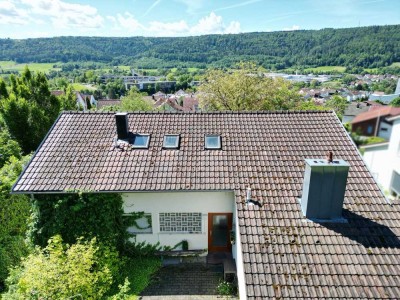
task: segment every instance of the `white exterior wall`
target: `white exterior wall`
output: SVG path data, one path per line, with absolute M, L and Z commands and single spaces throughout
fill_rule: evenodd
M 379 146 L 371 148 L 365 148 L 364 156 L 364 160 L 371 172 L 376 181 L 382 186 L 383 190 L 388 190 L 390 182 L 389 169 L 390 168 L 388 156 L 388 148 L 385 144 L 384 146 Z
M 243 262 L 243 258 L 240 235 L 239 220 L 238 222 L 237 216 L 234 216 L 234 222 L 236 226 L 235 229 L 236 236 L 235 251 L 235 256 L 234 256 L 236 263 L 237 272 L 238 288 L 239 296 L 240 300 L 247 299 L 247 295 L 245 279 L 245 275 Z
M 392 179 L 393 173 L 393 171 L 396 171 L 399 175 L 400 173 L 400 119 L 398 119 L 394 121 L 388 150 L 389 151 L 389 155 L 387 163 L 387 165 L 391 166 L 390 176 L 389 187 L 390 187 Z
M 183 240 L 187 240 L 189 245 L 189 250 L 208 249 L 208 212 L 221 213 L 233 213 L 235 209 L 234 204 L 234 196 L 233 192 L 224 191 L 220 192 L 186 192 L 153 192 L 123 193 L 124 202 L 123 206 L 125 213 L 134 212 L 140 212 L 151 213 L 152 217 L 152 234 L 136 234 L 136 242 L 147 242 L 153 244 L 159 243 L 164 246 L 174 246 Z M 167 213 L 169 212 L 174 213 L 185 212 L 202 213 L 202 233 L 168 233 L 160 232 L 159 219 L 159 213 Z M 232 220 L 237 218 L 235 213 Z M 235 224 L 231 227 L 235 229 Z
M 393 126 L 384 122 L 381 122 L 380 124 L 379 133 L 378 131 L 378 136 L 383 138 L 387 140 L 389 140 L 391 136 L 392 127 Z
M 380 146 L 368 148 L 369 147 L 365 148 L 364 159 L 367 165 L 371 171 L 377 181 L 382 187 L 384 191 L 389 191 L 394 170 L 400 174 L 400 120 L 396 120 L 392 127 L 389 144 L 388 146 Z

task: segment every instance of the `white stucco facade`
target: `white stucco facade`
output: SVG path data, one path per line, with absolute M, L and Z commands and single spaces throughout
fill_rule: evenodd
M 126 213 L 135 212 L 142 212 L 151 214 L 152 224 L 152 233 L 137 234 L 135 238 L 137 242 L 147 242 L 153 244 L 159 243 L 164 246 L 174 246 L 183 240 L 187 240 L 189 245 L 189 250 L 193 250 L 208 249 L 208 213 L 233 213 L 233 223 L 235 223 L 236 217 L 234 198 L 234 194 L 232 191 L 210 192 L 199 192 L 184 191 L 180 192 L 148 192 L 124 193 L 123 198 L 124 202 L 123 206 Z M 201 213 L 201 233 L 194 233 L 161 232 L 159 214 L 161 213 Z M 235 229 L 235 224 L 231 227 Z
M 395 117 L 397 118 L 393 118 L 393 124 L 390 136 L 389 142 L 381 144 L 364 146 L 364 159 L 371 172 L 384 191 L 392 192 L 391 188 L 394 176 L 394 172 L 400 173 L 400 117 Z
M 392 125 L 384 122 L 381 122 L 379 127 L 378 136 L 383 138 L 387 140 L 389 140 L 391 135 L 392 127 Z

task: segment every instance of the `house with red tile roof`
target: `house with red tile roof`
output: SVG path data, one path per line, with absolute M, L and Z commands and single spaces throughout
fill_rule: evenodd
M 120 107 L 121 105 L 121 100 L 119 99 L 99 99 L 97 102 L 97 110 L 103 109 L 105 107 Z
M 80 190 L 102 193 L 117 192 L 123 195 L 125 212 L 143 211 L 146 217 L 140 228 L 131 228 L 138 241 L 159 242 L 163 245 L 173 245 L 183 240 L 188 240 L 189 250 L 206 249 L 207 254 L 220 253 L 233 256 L 236 264 L 240 299 L 396 299 L 400 294 L 400 205 L 385 198 L 337 116 L 332 111 L 313 112 L 161 112 L 105 113 L 64 112 L 59 117 L 13 187 L 12 192 L 28 194 L 63 193 Z
M 388 118 L 400 115 L 400 107 L 384 106 L 373 106 L 366 112 L 360 113 L 351 121 L 352 127 L 352 132 L 356 132 L 364 136 L 376 136 L 384 138 L 389 139 L 391 133 L 392 127 L 392 122 L 389 121 Z

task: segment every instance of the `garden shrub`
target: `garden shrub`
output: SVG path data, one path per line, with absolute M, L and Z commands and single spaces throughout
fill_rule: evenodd
M 81 239 L 77 239 L 76 245 L 63 244 L 61 236 L 55 236 L 50 239 L 48 244 L 44 249 L 36 248 L 34 252 L 22 260 L 21 266 L 14 269 L 11 275 L 7 280 L 9 288 L 8 294 L 3 295 L 8 299 L 65 299 L 69 298 L 92 299 L 101 299 L 110 289 L 120 269 L 121 263 L 118 257 L 118 252 L 113 248 L 100 243 L 94 238 L 90 241 L 85 241 Z
M 220 281 L 220 282 L 217 287 L 217 293 L 220 295 L 227 295 L 225 296 L 232 295 L 237 295 L 237 287 L 235 283 L 231 282 L 224 281 Z
M 5 280 L 9 273 L 9 269 L 19 263 L 21 257 L 27 254 L 27 247 L 24 240 L 27 227 L 26 223 L 30 215 L 30 202 L 28 196 L 24 195 L 11 195 L 10 191 L 13 184 L 22 170 L 23 165 L 27 163 L 30 157 L 26 156 L 19 160 L 16 156 L 11 156 L 4 165 L 0 168 L 0 293 L 3 289 Z

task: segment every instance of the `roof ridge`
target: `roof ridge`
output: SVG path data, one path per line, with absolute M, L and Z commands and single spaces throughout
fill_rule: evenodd
M 127 113 L 132 114 L 161 114 L 159 115 L 168 114 L 214 114 L 218 115 L 227 114 L 298 114 L 321 113 L 333 113 L 333 110 L 259 110 L 255 111 L 126 111 Z M 81 111 L 75 111 L 62 111 L 61 114 L 115 114 L 115 111 L 89 111 L 85 112 Z

